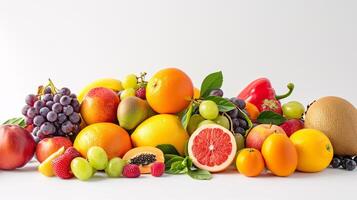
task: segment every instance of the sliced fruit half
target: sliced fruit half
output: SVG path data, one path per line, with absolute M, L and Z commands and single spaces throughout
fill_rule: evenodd
M 52 161 L 64 153 L 65 149 L 65 147 L 62 147 L 59 149 L 48 157 L 48 158 L 41 163 L 38 168 L 38 171 L 45 176 L 50 177 L 54 176 L 55 175 L 53 171 L 52 165 Z
M 237 149 L 236 141 L 233 134 L 227 129 L 221 126 L 214 124 L 207 124 L 209 125 L 204 125 L 198 128 L 191 136 L 188 143 L 188 153 L 192 161 L 195 166 L 201 169 L 207 170 L 211 172 L 217 172 L 225 170 L 234 160 Z
M 154 147 L 148 146 L 145 146 L 141 147 L 137 147 L 130 150 L 124 155 L 123 159 L 127 161 L 130 164 L 134 164 L 138 165 L 142 174 L 150 173 L 151 171 L 151 165 L 156 162 L 164 162 L 164 156 L 163 152 L 159 149 Z

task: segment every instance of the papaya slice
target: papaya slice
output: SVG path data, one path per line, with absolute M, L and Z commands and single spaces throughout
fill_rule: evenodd
M 159 149 L 154 147 L 148 146 L 144 146 L 140 147 L 137 147 L 130 150 L 123 156 L 124 161 L 125 159 L 129 163 L 138 165 L 141 173 L 144 174 L 151 173 L 151 165 L 156 162 L 164 162 L 164 156 L 163 152 Z

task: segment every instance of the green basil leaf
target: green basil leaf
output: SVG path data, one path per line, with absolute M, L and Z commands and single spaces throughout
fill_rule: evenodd
M 176 156 L 178 157 L 174 157 L 169 160 L 165 162 L 165 170 L 167 170 L 171 169 L 173 163 L 177 162 L 181 162 L 185 159 L 181 157 Z
M 236 108 L 236 105 L 231 102 L 228 100 L 224 98 L 217 96 L 209 96 L 205 98 L 205 100 L 209 100 L 214 101 L 217 105 L 220 112 L 227 112 L 232 110 Z
M 222 87 L 223 81 L 223 75 L 221 71 L 220 71 L 208 75 L 203 81 L 201 85 L 200 96 L 204 98 L 210 95 L 208 94 L 214 89 L 219 89 Z
M 176 161 L 171 164 L 171 168 L 170 169 L 166 171 L 166 173 L 171 174 L 183 174 L 187 173 L 188 169 L 187 168 L 183 163 L 183 161 Z
M 165 163 L 167 161 L 168 161 L 173 158 L 178 157 L 182 158 L 182 160 L 185 158 L 182 157 L 177 155 L 171 154 L 164 154 Z
M 257 119 L 257 122 L 264 124 L 269 124 L 280 125 L 286 121 L 286 118 L 272 111 L 265 111 L 261 112 Z
M 5 125 L 7 124 L 10 125 L 17 125 L 23 128 L 27 127 L 26 126 L 25 119 L 21 117 L 17 118 L 13 118 L 9 119 L 2 124 Z
M 201 180 L 208 180 L 212 179 L 212 176 L 210 172 L 206 170 L 198 169 L 194 170 L 188 170 L 187 174 L 192 178 L 194 179 Z
M 193 102 L 191 102 L 189 106 L 186 109 L 181 119 L 181 122 L 185 130 L 186 130 L 190 119 L 192 115 L 194 109 Z
M 180 155 L 174 146 L 170 144 L 159 144 L 161 145 L 157 145 L 156 148 L 160 149 L 164 154 L 167 154 Z

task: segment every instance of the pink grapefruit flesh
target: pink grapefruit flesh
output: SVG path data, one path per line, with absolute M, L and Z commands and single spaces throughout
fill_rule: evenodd
M 191 136 L 188 143 L 188 151 L 189 155 L 193 162 L 198 168 L 207 170 L 211 172 L 217 172 L 225 170 L 233 161 L 237 150 L 236 143 L 235 139 L 232 133 L 228 130 L 221 126 L 213 124 L 204 125 L 197 129 Z

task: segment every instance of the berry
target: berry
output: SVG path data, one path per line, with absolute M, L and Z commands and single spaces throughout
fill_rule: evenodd
M 55 175 L 63 179 L 69 179 L 73 177 L 73 175 L 70 170 L 71 161 L 73 160 L 72 156 L 70 154 L 66 154 L 66 153 L 60 156 L 52 161 L 52 167 Z
M 71 162 L 71 164 L 70 166 L 72 171 L 76 178 L 77 178 L 80 180 L 85 181 L 89 179 L 93 176 L 93 169 L 90 165 L 87 160 L 81 157 L 76 157 L 78 158 L 74 158 Z
M 237 118 L 239 113 L 238 109 L 234 109 L 232 110 L 226 113 L 232 118 Z
M 70 104 L 71 102 L 71 98 L 70 97 L 65 95 L 66 96 L 62 96 L 60 100 L 60 104 L 64 106 L 66 106 Z
M 64 154 L 68 154 L 72 159 L 77 157 L 81 157 L 81 155 L 74 147 L 70 147 L 68 148 L 67 148 Z
M 30 106 L 33 106 L 35 102 L 36 100 L 37 102 L 37 97 L 35 95 L 31 94 L 29 95 L 27 95 L 25 99 L 26 104 Z
M 338 157 L 334 157 L 332 161 L 331 160 L 331 164 L 330 164 L 332 168 L 339 168 L 341 165 L 341 161 Z
M 135 96 L 136 91 L 134 90 L 136 89 L 131 88 L 127 88 L 129 89 L 126 89 L 120 92 L 120 99 L 123 100 L 128 97 L 133 96 Z
M 124 89 L 135 88 L 137 85 L 137 78 L 135 74 L 131 74 L 129 75 L 128 75 L 125 77 L 124 78 L 122 81 L 122 85 Z
M 53 122 L 57 120 L 57 113 L 53 111 L 52 111 L 48 112 L 48 113 L 46 117 L 49 122 Z
M 87 158 L 90 164 L 94 169 L 99 170 L 103 170 L 107 167 L 108 161 L 108 157 L 104 149 L 98 146 L 92 146 L 87 152 Z
M 233 97 L 233 98 L 230 99 L 230 101 L 241 109 L 245 109 L 246 105 L 245 101 L 244 100 Z
M 144 100 L 146 100 L 146 88 L 140 87 L 142 88 L 137 89 L 136 92 L 136 96 Z
M 29 108 L 31 107 L 29 105 L 25 105 L 22 109 L 22 111 L 21 111 L 24 116 L 26 116 Z
M 64 87 L 60 89 L 59 93 L 63 95 L 70 95 L 71 93 L 70 89 L 69 89 L 65 87 Z
M 356 167 L 356 162 L 354 160 L 350 159 L 346 159 L 345 163 L 344 166 L 345 164 L 344 168 L 349 171 L 353 171 Z
M 284 116 L 288 119 L 300 119 L 305 111 L 305 107 L 299 102 L 295 101 L 292 101 L 282 105 L 282 109 Z
M 140 172 L 139 166 L 138 166 L 134 164 L 129 164 L 125 166 L 122 173 L 124 177 L 131 178 L 135 178 L 139 177 L 141 173 Z
M 163 175 L 165 170 L 165 164 L 161 162 L 154 162 L 156 163 L 152 164 L 151 168 L 151 172 L 152 176 L 157 177 L 159 177 Z
M 127 163 L 127 161 L 122 159 L 118 157 L 114 157 L 109 161 L 107 166 L 105 170 L 105 171 L 109 177 L 118 177 L 122 175 L 122 172 L 124 167 Z
M 47 87 L 44 89 L 44 93 L 47 94 L 51 94 L 52 92 L 51 87 Z
M 206 100 L 202 101 L 199 107 L 199 113 L 202 114 L 200 115 L 206 119 L 211 120 L 212 120 L 218 117 L 219 112 L 218 107 L 216 103 L 210 100 Z
M 220 89 L 216 89 L 212 90 L 209 94 L 209 96 L 216 96 L 223 97 L 223 91 Z

